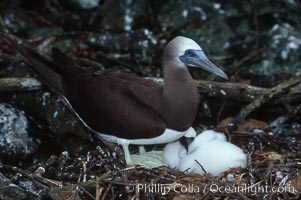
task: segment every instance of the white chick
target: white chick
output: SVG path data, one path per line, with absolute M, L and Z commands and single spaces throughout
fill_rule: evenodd
M 189 147 L 188 154 L 181 158 L 179 166 L 177 168 L 182 171 L 186 171 L 190 173 L 197 173 L 201 175 L 205 173 L 201 166 L 194 160 L 196 160 L 200 163 L 207 173 L 209 173 L 214 176 L 218 176 L 222 172 L 227 170 L 233 167 L 240 167 L 245 168 L 247 165 L 247 156 L 242 149 L 227 141 L 225 135 L 221 133 L 216 132 L 211 130 L 204 131 L 196 137 Z
M 201 142 L 207 142 L 216 140 L 221 141 L 227 142 L 227 138 L 226 137 L 223 133 L 217 132 L 213 130 L 204 130 L 203 132 L 196 136 L 194 140 L 189 147 L 189 151 L 190 149 L 192 150 L 198 147 L 198 143 Z
M 180 143 L 179 141 L 175 141 L 177 142 L 170 143 L 165 146 L 163 154 L 163 158 L 165 162 L 170 168 L 175 169 L 179 169 L 180 161 L 183 157 L 187 155 L 187 151 L 185 149 Z
M 165 146 L 163 154 L 163 158 L 165 162 L 170 168 L 175 169 L 179 169 L 180 161 L 183 158 L 187 156 L 187 152 L 183 145 L 181 145 L 179 141 L 175 141 L 177 142 L 169 143 Z M 215 131 L 210 130 L 206 130 L 201 133 L 204 134 L 202 137 L 198 136 L 198 140 L 199 139 L 203 138 L 203 142 L 208 141 L 214 140 L 219 139 L 217 140 L 225 141 L 227 140 L 224 134 L 215 132 Z M 194 149 L 197 147 L 191 146 L 193 147 L 189 147 L 189 149 Z M 206 134 L 211 132 L 214 133 L 218 133 L 216 134 Z M 198 144 L 196 143 L 193 143 L 190 145 L 194 144 Z

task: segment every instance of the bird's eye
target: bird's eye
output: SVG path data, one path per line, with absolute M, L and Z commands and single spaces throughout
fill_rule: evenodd
M 189 50 L 187 50 L 186 53 L 189 57 L 190 56 L 192 55 L 192 52 Z

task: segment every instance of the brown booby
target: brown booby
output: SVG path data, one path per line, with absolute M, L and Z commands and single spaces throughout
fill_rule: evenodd
M 195 130 L 191 127 L 197 113 L 200 100 L 197 87 L 192 78 L 187 67 L 200 68 L 223 78 L 228 79 L 227 75 L 217 67 L 207 58 L 202 49 L 196 42 L 191 39 L 185 37 L 179 36 L 170 41 L 165 48 L 162 62 L 164 82 L 164 87 L 158 84 L 138 76 L 132 73 L 116 72 L 104 73 L 100 75 L 96 75 L 86 71 L 81 68 L 71 59 L 67 57 L 54 47 L 52 53 L 53 62 L 47 61 L 38 56 L 31 50 L 17 43 L 5 34 L 1 34 L 1 38 L 8 43 L 22 55 L 25 59 L 37 72 L 44 80 L 48 86 L 54 88 L 55 92 L 62 97 L 75 114 L 83 123 L 87 127 L 93 132 L 99 135 L 106 140 L 112 142 L 122 145 L 124 151 L 127 164 L 133 164 L 128 147 L 129 144 L 138 145 L 148 145 L 166 143 L 177 140 L 182 137 L 189 138 L 197 136 Z M 59 69 L 54 71 L 53 65 Z

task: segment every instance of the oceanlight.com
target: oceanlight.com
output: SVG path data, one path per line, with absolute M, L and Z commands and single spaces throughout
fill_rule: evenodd
M 126 189 L 129 192 L 158 193 L 162 194 L 177 193 L 207 193 L 208 191 L 214 193 L 243 193 L 247 194 L 254 195 L 262 193 L 290 193 L 294 194 L 298 192 L 294 187 L 290 186 L 285 187 L 277 186 L 272 187 L 267 185 L 266 186 L 254 185 L 246 185 L 248 184 L 237 186 L 221 186 L 217 184 L 206 185 L 202 188 L 193 184 L 185 185 L 177 183 L 174 184 L 140 184 L 127 186 Z

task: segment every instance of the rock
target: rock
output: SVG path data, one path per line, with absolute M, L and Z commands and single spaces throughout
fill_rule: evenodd
M 49 92 L 41 91 L 42 92 L 33 93 L 19 94 L 15 96 L 14 100 L 18 102 L 27 113 L 34 119 L 37 124 L 41 125 L 42 129 L 50 130 L 53 135 L 48 135 L 51 137 L 56 137 L 61 138 L 64 134 L 69 133 L 73 133 L 78 136 L 82 138 L 89 139 L 89 133 L 75 117 L 71 113 L 56 96 Z
M 1 103 L 0 106 L 0 156 L 3 156 L 4 158 L 9 157 L 10 159 L 19 158 L 19 157 L 24 158 L 31 154 L 37 150 L 40 143 L 39 139 L 32 138 L 28 136 L 27 127 L 28 129 L 28 121 L 25 115 L 22 111 L 16 109 L 9 104 Z
M 3 16 L 3 24 L 5 28 L 16 34 L 20 34 L 25 32 L 29 29 L 31 28 L 31 24 L 32 22 L 30 18 L 25 15 L 22 11 L 10 10 L 6 11 L 3 11 L 2 18 Z
M 101 25 L 102 29 L 108 30 L 113 32 L 130 31 L 134 29 L 142 23 L 147 23 L 149 17 L 146 12 L 147 4 L 145 0 L 134 1 L 130 0 L 111 0 L 109 1 L 105 1 L 102 7 L 101 13 L 102 17 Z
M 23 189 L 20 187 L 11 182 L 11 180 L 6 177 L 2 174 L 0 172 L 0 199 L 4 199 L 8 200 L 13 199 L 23 200 L 30 199 L 40 199 L 32 193 Z
M 257 64 L 248 70 L 252 73 L 260 75 L 282 74 L 285 73 L 295 75 L 300 75 L 301 73 L 300 65 L 298 64 L 300 60 L 301 48 L 301 34 L 299 30 L 287 23 L 281 24 L 276 24 L 269 30 L 267 34 L 268 34 L 270 39 L 264 43 L 267 45 L 265 53 L 267 57 Z
M 100 0 L 67 0 L 63 1 L 63 2 L 68 4 L 76 8 L 85 10 L 92 9 L 98 7 L 99 3 Z

